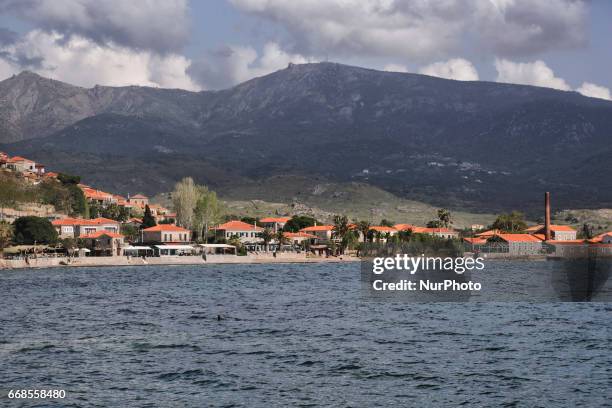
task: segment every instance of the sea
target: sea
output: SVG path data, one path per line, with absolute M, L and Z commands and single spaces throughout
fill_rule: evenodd
M 527 301 L 407 302 L 397 299 L 374 299 L 362 290 L 359 263 L 325 263 L 317 264 L 288 264 L 104 267 L 0 270 L 0 407 L 395 407 L 612 407 L 612 305 L 608 302 Z M 537 276 L 543 262 L 505 261 L 491 265 L 491 273 Z M 10 390 L 64 390 L 65 398 L 9 399 Z

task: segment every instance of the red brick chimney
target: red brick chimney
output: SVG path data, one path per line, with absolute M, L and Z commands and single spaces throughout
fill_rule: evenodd
M 550 230 L 551 225 L 550 212 L 550 194 L 549 192 L 545 192 L 545 240 L 548 240 L 547 241 L 551 239 L 551 228 Z

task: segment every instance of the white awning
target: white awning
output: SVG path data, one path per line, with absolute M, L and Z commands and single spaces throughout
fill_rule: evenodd
M 125 250 L 152 250 L 152 248 L 148 246 L 127 246 L 122 248 Z
M 235 246 L 226 244 L 199 244 L 197 245 L 206 248 L 236 248 Z
M 195 248 L 189 245 L 154 245 L 159 249 L 179 250 L 194 250 Z
M 79 251 L 82 251 L 86 253 L 92 252 L 88 249 L 86 248 L 80 248 Z

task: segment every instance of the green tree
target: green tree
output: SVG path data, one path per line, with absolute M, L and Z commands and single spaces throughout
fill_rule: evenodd
M 15 241 L 19 244 L 32 244 L 36 243 L 45 244 L 52 244 L 57 243 L 58 235 L 54 227 L 48 219 L 34 216 L 19 217 L 14 221 Z
M 200 235 L 204 242 L 208 242 L 209 227 L 216 224 L 220 221 L 223 211 L 221 203 L 218 199 L 216 193 L 213 191 L 208 190 L 207 186 L 199 186 L 199 195 L 194 212 L 194 228 Z
M 368 221 L 362 220 L 364 221 L 359 221 L 357 224 L 357 230 L 362 234 L 364 242 L 368 241 L 371 225 Z
M 66 173 L 59 173 L 57 179 L 64 185 L 75 185 L 79 184 L 81 180 L 80 176 L 71 175 Z
M 431 228 L 437 228 L 441 227 L 440 221 L 438 220 L 430 220 L 426 225 L 426 227 Z
M 314 226 L 318 221 L 312 217 L 303 215 L 299 216 L 295 215 L 285 225 L 283 229 L 286 232 L 297 232 L 302 229 L 307 227 Z
M 386 219 L 382 219 L 380 225 L 383 226 L 389 227 L 393 227 L 394 223 L 391 221 Z
M 157 225 L 155 219 L 152 215 L 149 205 L 145 205 L 145 209 L 142 221 L 141 228 L 142 229 L 144 229 L 152 227 Z
M 342 216 L 336 215 L 334 218 L 334 224 L 332 232 L 332 238 L 338 239 L 338 248 L 341 254 L 343 254 L 348 245 L 350 238 L 349 236 L 352 232 L 349 226 L 348 218 L 346 216 Z
M 262 239 L 264 243 L 264 247 L 266 252 L 268 251 L 268 246 L 270 242 L 274 239 L 274 234 L 271 229 L 267 228 L 266 227 L 263 231 L 258 234 L 258 237 Z
M 121 225 L 121 234 L 125 236 L 127 241 L 130 242 L 135 242 L 139 240 L 140 234 L 139 230 L 136 226 L 128 224 L 123 224 L 125 225 Z
M 593 238 L 594 234 L 593 233 L 593 227 L 590 225 L 586 223 L 584 223 L 581 229 L 581 234 L 580 234 L 583 239 L 589 239 Z
M 274 239 L 276 239 L 279 244 L 279 247 L 289 242 L 289 240 L 285 234 L 286 233 L 282 230 L 278 230 L 274 235 Z
M 2 221 L 0 221 L 0 253 L 5 247 L 9 246 L 13 239 L 14 234 L 13 233 L 13 226 L 10 224 L 6 222 Z
M 524 231 L 527 227 L 524 217 L 523 213 L 516 211 L 514 211 L 508 214 L 504 213 L 500 214 L 496 219 L 491 226 L 491 228 L 500 230 L 503 232 L 512 233 L 516 233 Z
M 196 185 L 191 177 L 181 179 L 181 181 L 175 184 L 174 190 L 172 193 L 172 198 L 175 212 L 177 213 L 177 224 L 185 228 L 193 229 L 194 211 L 200 195 L 199 189 Z
M 448 228 L 452 224 L 451 215 L 450 211 L 446 209 L 442 208 L 437 211 L 438 221 L 439 219 L 439 225 L 442 227 Z

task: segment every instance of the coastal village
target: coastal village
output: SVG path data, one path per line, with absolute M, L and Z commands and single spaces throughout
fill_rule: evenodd
M 207 232 L 197 237 L 195 231 L 178 224 L 176 211 L 152 202 L 143 194 L 123 196 L 104 191 L 79 182 L 77 185 L 89 205 L 98 209 L 117 208 L 123 216 L 114 218 L 99 216 L 84 218 L 35 208 L 30 211 L 3 209 L 0 213 L 0 222 L 16 224 L 21 217 L 33 216 L 47 220 L 58 235 L 55 246 L 45 242 L 11 243 L 3 249 L 2 258 L 30 262 L 34 259 L 51 258 L 66 262 L 82 259 L 101 258 L 150 261 L 156 259 L 185 261 L 196 258 L 200 261 L 216 261 L 239 260 L 241 255 L 251 259 L 272 259 L 281 261 L 292 259 L 313 260 L 351 258 L 358 259 L 360 245 L 367 243 L 383 244 L 405 242 L 415 235 L 434 240 L 449 240 L 460 244 L 465 251 L 494 258 L 551 256 L 562 257 L 577 256 L 587 250 L 609 254 L 612 250 L 612 231 L 589 237 L 578 238 L 578 232 L 570 226 L 552 224 L 550 218 L 550 195 L 546 193 L 544 206 L 545 224 L 528 226 L 521 231 L 505 231 L 501 229 L 487 229 L 482 225 L 472 225 L 470 229 L 455 230 L 442 215 L 437 225 L 419 226 L 406 223 L 375 225 L 362 221 L 350 222 L 346 217 L 338 216 L 333 223 L 326 224 L 311 220 L 311 224 L 296 228 L 295 216 L 277 214 L 257 219 L 229 219 L 207 227 Z M 57 181 L 61 174 L 47 170 L 44 165 L 20 156 L 13 156 L 0 152 L 0 171 L 12 173 L 31 184 Z

